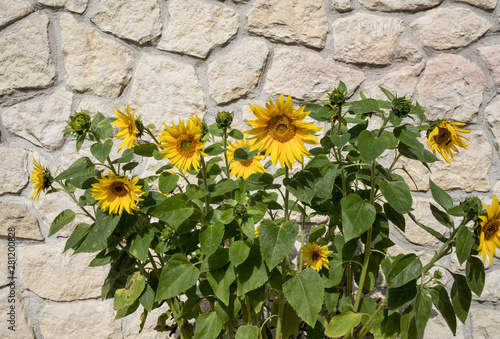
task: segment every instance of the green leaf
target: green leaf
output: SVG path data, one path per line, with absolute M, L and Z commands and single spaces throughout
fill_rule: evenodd
M 176 253 L 168 260 L 163 268 L 162 268 L 155 301 L 160 302 L 167 299 L 172 298 L 184 292 L 196 284 L 200 274 L 199 270 L 181 253 Z
M 391 92 L 384 88 L 380 86 L 379 87 L 379 88 L 386 96 L 390 101 L 392 101 L 396 98 L 395 97 Z
M 91 154 L 96 158 L 99 162 L 104 163 L 109 155 L 113 146 L 113 142 L 111 139 L 107 139 L 103 144 L 99 143 L 96 143 L 91 146 L 90 149 Z
M 342 198 L 341 202 L 342 212 L 343 231 L 346 242 L 354 238 L 359 236 L 370 228 L 374 221 L 375 221 L 376 213 L 374 206 L 366 202 L 357 194 L 351 193 L 346 197 Z
M 387 286 L 390 288 L 395 288 L 400 287 L 415 279 L 419 277 L 422 271 L 422 264 L 419 257 L 412 253 L 404 256 L 392 264 L 391 268 L 387 277 Z
M 404 214 L 410 210 L 412 205 L 412 197 L 408 185 L 403 181 L 388 181 L 384 179 L 379 184 L 380 189 L 383 195 L 386 199 L 389 204 L 399 213 Z
M 483 263 L 480 259 L 474 256 L 470 256 L 467 261 L 466 268 L 466 277 L 468 285 L 470 288 L 476 295 L 480 296 L 484 287 L 485 281 L 485 271 Z
M 250 247 L 249 243 L 245 241 L 237 240 L 231 244 L 229 251 L 229 258 L 232 264 L 236 267 L 243 263 L 248 257 L 248 256 L 250 252 Z
M 321 309 L 323 302 L 323 297 L 324 289 L 321 277 L 313 268 L 307 268 L 300 273 L 286 281 L 283 285 L 283 292 L 286 298 L 297 314 L 300 317 L 308 324 L 312 327 L 314 327 L 317 319 L 318 313 Z
M 279 225 L 271 220 L 265 220 L 261 222 L 259 230 L 259 237 L 262 255 L 270 271 L 281 262 L 290 252 L 294 246 L 299 231 L 299 227 L 297 223 L 293 221 L 288 221 Z
M 127 163 L 132 161 L 134 153 L 134 149 L 128 149 L 123 152 L 121 157 L 112 161 L 113 164 Z
M 153 308 L 154 303 L 155 293 L 152 287 L 148 284 L 147 286 L 146 284 L 146 290 L 139 299 L 139 300 L 142 306 L 143 304 L 144 309 L 150 312 Z
M 329 261 L 328 265 L 329 267 L 328 271 L 322 270 L 324 287 L 327 288 L 333 287 L 340 283 L 343 277 L 344 273 L 343 268 L 343 261 L 335 257 Z
M 193 214 L 194 210 L 192 206 L 189 202 L 186 196 L 182 194 L 176 194 L 175 196 L 169 197 L 162 202 L 151 214 L 152 215 L 165 222 L 171 227 L 176 230 L 181 224 Z
M 326 226 L 324 225 L 320 225 L 311 227 L 309 232 L 309 236 L 308 241 L 311 243 L 316 242 L 319 238 L 325 234 L 326 230 Z
M 220 244 L 223 238 L 225 229 L 224 224 L 220 222 L 216 222 L 215 224 L 211 225 L 204 225 L 200 233 L 200 245 L 202 252 L 206 255 L 210 255 L 216 251 Z
M 229 258 L 228 249 L 224 248 L 218 248 L 214 253 L 209 256 L 206 257 L 203 262 L 200 268 L 201 272 L 205 272 L 218 270 L 224 266 L 229 262 Z
M 113 305 L 116 310 L 118 310 L 131 305 L 138 299 L 144 289 L 146 285 L 145 279 L 140 272 L 135 272 L 133 275 L 129 276 L 126 283 L 125 288 L 119 289 L 116 290 L 114 296 L 114 303 Z
M 453 307 L 455 313 L 460 321 L 465 324 L 469 311 L 472 298 L 472 294 L 470 289 L 467 283 L 465 276 L 458 274 L 452 274 L 454 278 L 454 282 L 451 289 L 450 294 Z
M 88 157 L 83 157 L 78 159 L 66 170 L 57 175 L 54 180 L 57 181 L 78 177 L 85 176 L 94 172 L 96 166 L 92 162 Z
M 129 249 L 129 253 L 134 257 L 142 261 L 142 262 L 146 261 L 147 257 L 148 257 L 149 247 L 154 237 L 154 232 L 152 228 L 148 228 L 142 233 L 134 233 L 130 238 L 128 242 L 130 245 Z
M 281 338 L 288 338 L 294 334 L 298 330 L 301 320 L 297 315 L 294 309 L 286 300 L 283 308 L 282 321 L 281 334 Z M 273 303 L 271 310 L 272 315 L 279 315 L 279 303 Z M 274 325 L 277 325 L 277 318 L 273 318 Z
M 234 156 L 233 161 L 242 161 L 250 159 L 258 155 L 259 154 L 259 150 L 257 149 L 252 151 L 251 152 L 249 147 L 239 147 L 241 148 L 237 148 L 234 152 Z
M 224 149 L 220 144 L 216 143 L 206 147 L 203 151 L 205 153 L 210 156 L 215 156 L 224 153 Z
M 446 210 L 447 210 L 453 207 L 453 201 L 451 197 L 443 190 L 438 186 L 430 179 L 429 178 L 429 183 L 432 195 L 434 200 Z
M 455 314 L 454 309 L 451 303 L 446 290 L 443 285 L 437 285 L 430 290 L 430 292 L 434 306 L 436 307 L 443 317 L 448 325 L 454 336 L 456 335 L 456 318 Z
M 246 261 L 242 264 L 238 266 L 237 271 L 238 274 L 237 279 L 237 295 L 240 296 L 258 288 L 268 281 L 268 274 L 265 263 L 262 260 L 260 252 L 259 245 L 253 244 L 250 249 L 250 253 Z
M 238 339 L 258 339 L 259 333 L 259 329 L 257 326 L 251 325 L 243 325 L 245 326 L 241 326 L 237 329 L 235 338 Z
M 261 190 L 278 188 L 281 186 L 278 184 L 273 184 L 274 179 L 273 175 L 272 175 L 268 173 L 254 173 L 247 178 L 245 182 L 245 187 L 247 191 Z
M 373 135 L 371 131 L 364 130 L 359 134 L 358 139 L 358 147 L 361 155 L 365 160 L 370 161 L 374 160 L 380 156 L 390 145 L 390 140 L 383 136 L 378 138 Z
M 232 129 L 229 133 L 229 137 L 230 136 L 235 139 L 239 140 L 243 140 L 244 138 L 244 134 L 240 131 L 236 129 Z
M 404 216 L 400 213 L 395 210 L 390 204 L 386 203 L 385 202 L 383 206 L 384 208 L 385 216 L 396 226 L 402 231 L 404 232 L 406 223 Z
M 474 236 L 467 226 L 463 225 L 458 228 L 456 236 L 456 252 L 457 258 L 460 264 L 460 265 L 464 263 L 470 255 L 471 250 L 474 243 Z
M 241 228 L 244 234 L 251 240 L 255 239 L 255 225 L 254 221 L 252 217 L 248 215 L 245 215 L 241 220 Z
M 415 320 L 419 337 L 423 339 L 426 325 L 431 315 L 432 307 L 432 299 L 428 296 L 422 291 L 419 292 L 415 305 Z
M 166 194 L 172 192 L 176 186 L 179 178 L 179 176 L 168 172 L 162 172 L 158 180 L 159 189 L 162 193 Z
M 217 338 L 222 328 L 222 323 L 215 312 L 206 313 L 202 314 L 197 318 L 196 323 L 196 329 L 194 339 L 213 339 Z
M 400 333 L 401 314 L 395 312 L 390 315 L 389 310 L 385 309 L 377 315 L 374 321 L 373 328 L 373 334 L 375 339 L 393 339 L 397 338 Z
M 63 252 L 66 252 L 69 248 L 75 249 L 78 247 L 88 234 L 91 228 L 94 224 L 90 225 L 85 223 L 82 223 L 78 224 L 73 232 L 66 242 Z
M 447 242 L 448 239 L 440 233 L 429 227 L 425 225 L 418 221 L 414 215 L 410 212 L 409 211 L 408 215 L 412 220 L 414 222 L 420 227 L 435 237 L 440 241 L 444 243 Z
M 351 102 L 349 109 L 349 111 L 355 114 L 361 114 L 378 112 L 382 113 L 383 111 L 379 109 L 379 105 L 377 100 L 373 99 L 364 99 L 359 101 Z
M 351 311 L 347 311 L 340 314 L 335 315 L 331 320 L 325 330 L 325 334 L 331 337 L 342 337 L 348 333 L 361 322 L 361 317 L 362 319 L 363 314 L 357 313 Z
M 330 138 L 333 144 L 339 148 L 343 147 L 348 142 L 349 142 L 351 136 L 349 133 L 345 133 L 340 135 L 336 134 L 333 134 Z
M 447 213 L 442 211 L 437 207 L 431 203 L 430 206 L 431 212 L 432 214 L 438 222 L 447 227 L 450 228 L 454 227 L 454 224 L 451 218 Z
M 208 281 L 218 299 L 228 306 L 231 295 L 230 292 L 230 286 L 236 278 L 234 266 L 230 265 L 226 265 L 225 267 L 214 271 L 207 272 Z
M 416 280 L 412 280 L 405 285 L 395 288 L 388 288 L 387 290 L 388 310 L 395 310 L 403 307 L 411 303 L 416 298 L 417 294 Z
M 153 143 L 148 143 L 144 144 L 137 145 L 133 148 L 134 154 L 136 154 L 145 157 L 153 157 L 155 151 L 158 151 L 158 147 Z
M 214 190 L 211 194 L 212 198 L 214 197 L 223 195 L 232 191 L 239 188 L 238 187 L 236 183 L 236 182 L 230 179 L 223 179 L 216 184 Z
M 305 203 L 309 205 L 314 197 L 315 179 L 313 174 L 307 170 L 303 170 L 294 175 L 292 178 L 284 179 L 283 182 L 287 188 L 296 198 Z
M 69 209 L 65 209 L 67 210 L 62 211 L 53 221 L 50 227 L 49 233 L 48 235 L 49 237 L 54 234 L 58 232 L 60 230 L 65 226 L 70 223 L 75 219 L 75 212 Z

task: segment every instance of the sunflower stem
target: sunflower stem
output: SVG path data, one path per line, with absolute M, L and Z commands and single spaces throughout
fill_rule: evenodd
M 226 173 L 227 178 L 230 178 L 229 167 L 228 159 L 227 154 L 227 127 L 223 127 L 223 138 L 224 156 L 226 168 L 225 175 Z
M 174 316 L 175 321 L 179 324 L 179 326 L 181 334 L 181 339 L 189 339 L 190 337 L 186 331 L 186 330 L 184 327 L 184 321 L 179 317 L 179 313 L 171 299 L 167 299 L 166 301 Z
M 210 201 L 209 199 L 208 188 L 206 172 L 206 166 L 204 156 L 202 156 L 200 155 L 202 171 L 202 174 L 204 187 L 205 191 L 206 189 L 207 195 L 205 195 L 205 214 L 208 214 Z
M 289 193 L 288 189 L 285 184 L 285 189 L 284 204 L 285 212 L 284 216 L 285 222 L 289 221 L 289 210 L 288 212 L 289 206 Z M 288 179 L 289 177 L 289 169 L 287 165 L 284 166 L 285 172 L 285 179 Z
M 276 332 L 276 337 L 277 339 L 281 339 L 281 332 L 283 320 L 283 316 L 285 301 L 284 295 L 283 291 L 280 291 L 279 298 L 279 305 L 278 316 Z M 286 257 L 285 257 L 282 262 L 282 277 L 286 277 Z
M 380 305 L 379 305 L 375 311 L 357 334 L 356 339 L 362 339 L 367 333 L 370 329 L 373 321 L 377 315 L 385 306 L 387 302 L 387 299 L 384 299 Z

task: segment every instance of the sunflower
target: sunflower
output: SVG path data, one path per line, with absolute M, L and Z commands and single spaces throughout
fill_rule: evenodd
M 303 255 L 302 259 L 305 260 L 306 267 L 311 267 L 319 272 L 323 268 L 321 267 L 329 268 L 328 264 L 329 260 L 327 258 L 327 254 L 331 253 L 326 249 L 327 245 L 319 247 L 316 243 L 311 244 L 308 242 L 306 242 L 306 246 L 302 247 L 301 252 Z
M 254 149 L 265 150 L 265 156 L 271 155 L 272 164 L 275 166 L 279 159 L 282 169 L 285 165 L 291 169 L 295 160 L 302 164 L 302 155 L 308 156 L 308 152 L 303 143 L 312 144 L 317 144 L 317 137 L 311 133 L 321 130 L 312 123 L 303 122 L 302 120 L 308 116 L 310 112 L 304 112 L 304 106 L 294 110 L 290 94 L 285 102 L 282 93 L 274 105 L 270 98 L 265 108 L 255 105 L 249 107 L 258 120 L 247 121 L 247 124 L 256 127 L 244 133 L 253 135 L 249 140 L 255 140 L 252 150 Z
M 97 203 L 103 211 L 109 209 L 109 213 L 121 214 L 124 208 L 129 214 L 132 214 L 132 210 L 137 210 L 139 209 L 134 201 L 142 201 L 143 199 L 138 197 L 144 193 L 140 190 L 141 186 L 137 184 L 139 177 L 131 180 L 127 177 L 119 178 L 113 173 L 109 173 L 108 177 L 105 177 L 101 172 L 101 177 L 98 182 L 93 184 L 91 190 L 92 197 L 98 201 Z
M 259 235 L 259 231 L 260 225 L 258 226 L 257 227 L 254 234 L 255 234 L 255 236 L 257 239 Z
M 137 138 L 138 137 L 142 136 L 144 129 L 143 125 L 139 117 L 135 117 L 135 109 L 131 114 L 130 107 L 127 103 L 124 107 L 125 113 L 121 112 L 115 105 L 115 115 L 119 119 L 111 124 L 120 128 L 120 133 L 119 131 L 113 139 L 124 139 L 119 146 L 119 153 L 125 146 L 125 149 L 131 149 L 134 145 L 138 145 Z
M 229 142 L 229 149 L 227 152 L 228 161 L 230 162 L 229 168 L 231 172 L 231 176 L 236 176 L 236 178 L 242 177 L 245 181 L 251 174 L 260 172 L 264 173 L 266 172 L 264 168 L 260 162 L 261 156 L 256 156 L 247 160 L 235 161 L 234 158 L 234 154 L 237 149 L 246 147 L 251 148 L 252 144 L 249 140 L 238 140 L 234 145 Z
M 482 204 L 487 212 L 487 216 L 478 216 L 481 220 L 480 242 L 478 250 L 482 255 L 484 262 L 486 259 L 488 255 L 491 265 L 493 256 L 496 256 L 496 247 L 500 247 L 500 213 L 499 202 L 496 196 L 494 194 L 491 208 L 484 204 Z
M 35 190 L 30 199 L 36 197 L 37 204 L 38 202 L 40 194 L 43 190 L 50 188 L 53 181 L 53 179 L 48 169 L 42 167 L 40 163 L 33 157 L 33 170 L 30 176 L 33 180 L 35 186 Z
M 201 141 L 200 141 L 203 131 L 198 119 L 191 117 L 186 125 L 181 119 L 178 126 L 174 124 L 170 127 L 164 124 L 165 130 L 160 132 L 163 134 L 159 137 L 160 145 L 163 149 L 160 153 L 164 154 L 172 163 L 172 164 L 180 170 L 189 171 L 193 169 L 198 172 L 200 165 L 200 155 L 208 156 L 202 151 L 204 147 Z
M 436 156 L 436 149 L 443 157 L 447 163 L 450 163 L 449 157 L 454 160 L 452 150 L 458 153 L 459 151 L 456 146 L 467 149 L 467 144 L 461 139 L 470 140 L 458 132 L 467 133 L 471 132 L 454 126 L 462 126 L 466 123 L 454 122 L 448 123 L 448 119 L 443 121 L 439 121 L 432 126 L 428 133 L 428 146 Z

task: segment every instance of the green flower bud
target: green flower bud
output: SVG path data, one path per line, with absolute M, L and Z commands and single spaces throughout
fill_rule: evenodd
M 241 203 L 237 203 L 233 208 L 233 215 L 236 217 L 243 217 L 246 213 L 246 209 L 245 205 Z
M 234 112 L 229 112 L 224 111 L 217 113 L 216 120 L 217 126 L 220 128 L 226 128 L 230 127 L 234 117 Z
M 200 141 L 203 140 L 204 137 L 208 134 L 209 130 L 207 125 L 203 120 L 202 125 L 202 135 L 201 133 Z
M 85 134 L 89 130 L 91 123 L 91 119 L 89 113 L 85 109 L 80 112 L 76 112 L 70 116 L 70 120 L 67 121 L 67 125 L 65 131 L 68 135 L 77 136 Z
M 407 97 L 398 97 L 400 98 L 395 98 L 392 102 L 392 112 L 398 117 L 403 118 L 408 116 L 411 110 L 412 106 L 411 101 L 405 98 Z
M 434 273 L 433 277 L 438 280 L 442 278 L 443 276 L 442 272 L 438 269 L 439 270 L 434 271 Z
M 478 215 L 482 208 L 480 199 L 476 196 L 469 196 L 459 203 L 465 213 L 469 214 L 473 214 Z
M 341 92 L 338 88 L 337 88 L 329 93 L 328 93 L 330 104 L 334 106 L 340 106 L 344 104 L 345 102 L 345 94 Z

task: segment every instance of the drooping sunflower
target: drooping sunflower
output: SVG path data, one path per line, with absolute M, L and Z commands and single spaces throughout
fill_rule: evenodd
M 478 250 L 481 254 L 484 262 L 486 260 L 487 255 L 490 260 L 490 264 L 492 263 L 492 259 L 496 254 L 496 247 L 500 247 L 500 213 L 499 202 L 495 194 L 492 202 L 491 208 L 484 204 L 482 204 L 487 212 L 487 216 L 478 216 L 481 220 L 480 242 Z
M 192 169 L 198 172 L 200 165 L 200 155 L 208 156 L 202 151 L 204 147 L 200 140 L 203 132 L 202 126 L 198 122 L 199 119 L 194 118 L 190 118 L 186 125 L 180 118 L 178 126 L 173 123 L 173 127 L 170 127 L 164 124 L 165 130 L 161 131 L 161 136 L 159 136 L 160 146 L 165 149 L 159 152 L 166 155 L 164 156 L 171 161 L 173 166 L 177 167 L 179 170 L 188 171 Z
M 237 178 L 243 177 L 245 181 L 251 174 L 260 172 L 265 173 L 266 171 L 260 162 L 262 156 L 256 156 L 250 159 L 238 161 L 234 161 L 234 154 L 237 149 L 246 147 L 251 148 L 252 144 L 249 140 L 239 140 L 234 144 L 229 143 L 229 148 L 227 152 L 227 156 L 230 163 L 229 167 L 231 176 L 235 176 Z
M 34 192 L 30 198 L 36 197 L 36 200 L 38 204 L 39 197 L 42 191 L 46 190 L 52 186 L 53 179 L 48 169 L 42 167 L 40 163 L 33 157 L 33 170 L 30 176 L 33 180 L 32 181 L 35 186 Z
M 302 247 L 301 252 L 303 255 L 302 259 L 305 260 L 306 267 L 311 267 L 319 272 L 323 267 L 328 269 L 329 267 L 328 265 L 329 261 L 326 256 L 331 252 L 326 249 L 327 245 L 319 247 L 316 243 L 311 244 L 308 242 L 306 242 L 306 246 Z
M 302 164 L 302 155 L 307 156 L 308 152 L 303 144 L 317 144 L 317 137 L 312 134 L 322 129 L 311 124 L 303 121 L 310 113 L 309 111 L 304 112 L 305 105 L 294 110 L 290 94 L 285 102 L 282 93 L 274 105 L 271 99 L 266 104 L 266 108 L 250 105 L 251 110 L 257 118 L 256 120 L 247 121 L 247 124 L 256 127 L 244 133 L 254 135 L 249 139 L 255 141 L 253 149 L 265 150 L 265 156 L 271 155 L 271 159 L 274 166 L 279 161 L 282 168 L 286 165 L 288 168 L 292 168 L 295 159 Z
M 91 192 L 92 197 L 98 201 L 97 203 L 105 212 L 109 207 L 109 213 L 121 214 L 124 209 L 130 214 L 132 214 L 132 210 L 136 210 L 140 209 L 136 206 L 136 201 L 143 201 L 140 197 L 144 192 L 141 191 L 141 186 L 137 184 L 139 177 L 131 180 L 126 176 L 122 178 L 118 178 L 114 173 L 110 172 L 106 178 L 101 172 L 101 178 L 97 181 L 99 182 L 92 185 Z
M 121 112 L 115 105 L 115 114 L 118 119 L 111 124 L 120 128 L 120 132 L 115 135 L 114 139 L 124 139 L 119 146 L 119 153 L 123 148 L 128 149 L 133 147 L 134 145 L 138 145 L 137 138 L 143 135 L 144 127 L 139 117 L 135 117 L 135 109 L 131 114 L 130 110 L 130 106 L 128 104 L 123 107 L 125 112 Z
M 470 140 L 459 133 L 470 133 L 470 131 L 455 127 L 456 126 L 462 126 L 466 123 L 454 122 L 448 123 L 448 119 L 443 121 L 439 121 L 432 126 L 428 133 L 428 146 L 436 156 L 436 150 L 441 154 L 447 163 L 450 163 L 449 157 L 454 161 L 452 150 L 459 153 L 457 146 L 467 149 L 467 144 L 461 139 Z

